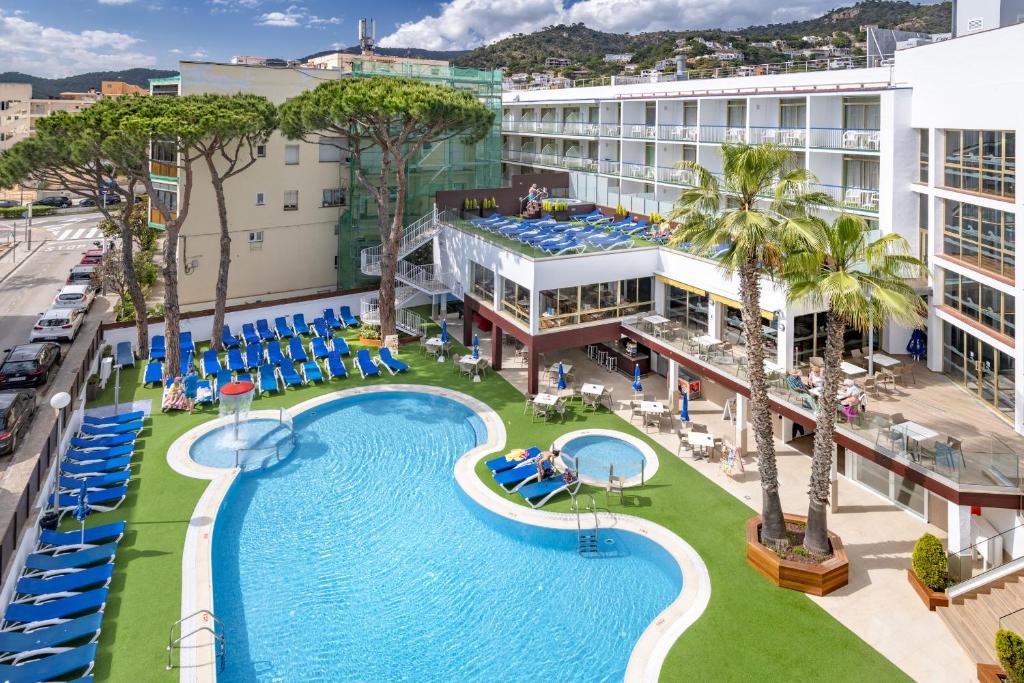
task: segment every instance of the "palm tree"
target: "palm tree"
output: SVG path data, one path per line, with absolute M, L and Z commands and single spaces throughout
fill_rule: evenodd
M 742 313 L 748 360 L 751 403 L 751 418 L 758 455 L 758 465 L 763 494 L 761 541 L 767 545 L 782 546 L 786 543 L 785 525 L 778 490 L 779 486 L 764 360 L 765 355 L 760 302 L 762 277 L 774 278 L 780 273 L 786 253 L 810 242 L 814 222 L 807 212 L 808 204 L 828 204 L 828 197 L 807 190 L 812 177 L 805 169 L 790 170 L 787 166 L 790 152 L 775 145 L 723 145 L 723 172 L 721 179 L 693 161 L 679 164 L 693 175 L 693 187 L 682 192 L 667 220 L 679 224 L 670 244 L 690 243 L 693 251 L 716 259 L 724 273 L 738 276 L 741 288 Z
M 816 224 L 811 247 L 789 254 L 784 265 L 783 276 L 789 288 L 790 301 L 810 301 L 827 306 L 826 319 L 827 338 L 823 359 L 824 382 L 818 404 L 810 480 L 808 516 L 804 545 L 811 552 L 823 555 L 830 551 L 827 535 L 827 507 L 831 491 L 830 478 L 841 366 L 844 349 L 844 334 L 847 327 L 865 331 L 888 319 L 911 326 L 920 324 L 924 302 L 907 283 L 906 278 L 924 275 L 925 267 L 920 260 L 909 255 L 909 245 L 901 235 L 891 234 L 872 240 L 868 224 L 858 216 L 843 214 L 830 226 L 821 221 Z

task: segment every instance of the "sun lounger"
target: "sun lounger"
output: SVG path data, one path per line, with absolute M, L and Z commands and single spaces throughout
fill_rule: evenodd
M 281 364 L 278 368 L 280 379 L 285 387 L 294 386 L 300 386 L 304 384 L 302 377 L 296 372 L 291 361 L 289 361 Z
M 245 323 L 243 326 L 243 336 L 244 340 L 247 345 L 259 345 L 262 341 L 253 324 L 251 323 Z
M 331 338 L 331 333 L 330 328 L 326 320 L 321 317 L 319 317 L 313 320 L 313 327 L 316 335 L 327 340 Z
M 107 543 L 105 544 L 55 555 L 43 553 L 33 553 L 27 556 L 25 562 L 25 576 L 31 576 L 53 572 L 64 572 L 112 561 L 117 551 L 117 543 Z
M 523 458 L 517 459 L 510 458 L 506 455 L 486 461 L 485 464 L 492 472 L 498 472 L 518 466 L 527 460 L 535 458 L 542 452 L 540 448 L 536 447 L 531 447 L 525 450 L 525 454 Z
M 118 541 L 123 535 L 127 525 L 125 521 L 120 521 L 85 528 L 84 543 L 92 544 Z M 69 531 L 60 531 L 41 529 L 38 542 L 40 546 L 64 546 L 82 542 L 82 533 L 80 529 L 76 529 Z
M 276 334 L 279 339 L 294 337 L 295 332 L 288 323 L 285 316 L 275 317 L 274 323 Z
M 97 425 L 83 424 L 80 428 L 80 434 L 84 436 L 88 436 L 92 437 L 114 435 L 142 431 L 144 424 L 140 419 L 139 421 L 110 425 Z
M 301 338 L 295 337 L 291 337 L 289 340 L 289 355 L 293 361 L 304 362 L 309 359 L 303 346 Z
M 102 611 L 106 601 L 108 592 L 106 588 L 101 588 L 40 603 L 16 603 L 8 605 L 4 615 L 5 622 L 40 622 L 58 619 L 63 619 L 90 612 Z
M 69 448 L 66 453 L 66 459 L 78 462 L 94 462 L 132 455 L 134 450 L 134 444 L 126 444 L 113 447 L 88 449 L 73 448 Z
M 146 365 L 143 378 L 143 385 L 154 384 L 159 384 L 162 380 L 162 375 L 163 371 L 162 367 L 162 363 L 156 360 L 152 360 Z
M 194 354 L 196 350 L 191 331 L 187 331 L 179 333 L 179 344 L 182 355 L 186 353 L 190 353 Z
M 340 313 L 341 319 L 345 326 L 350 327 L 356 327 L 360 324 L 356 317 L 352 314 L 349 306 L 340 306 Z
M 131 474 L 129 470 L 124 470 L 80 478 L 75 478 L 68 476 L 60 476 L 59 485 L 62 490 L 69 492 L 76 493 L 80 492 L 83 483 L 89 493 L 114 486 L 121 486 L 126 485 L 130 478 Z
M 19 579 L 16 585 L 16 594 L 20 596 L 32 597 L 53 595 L 61 593 L 82 592 L 87 590 L 105 587 L 109 584 L 114 568 L 113 562 L 80 571 L 57 575 L 49 578 L 34 578 L 28 577 Z M 25 600 L 16 600 L 17 603 Z
M 214 395 L 212 382 L 209 380 L 199 380 L 197 383 L 196 398 L 195 396 L 194 406 L 214 403 Z
M 340 320 L 336 317 L 333 308 L 326 308 L 323 312 L 323 318 L 331 329 L 342 329 L 344 326 Z
M 240 341 L 232 333 L 229 326 L 225 324 L 222 328 L 221 340 L 222 346 L 226 349 L 238 349 L 241 345 Z
M 267 342 L 267 360 L 274 365 L 280 365 L 285 363 L 286 359 L 280 346 L 280 344 L 276 339 Z
M 373 362 L 366 349 L 359 349 L 356 354 L 355 361 L 363 379 L 369 376 L 379 376 L 380 372 L 379 368 Z
M 319 365 L 315 361 L 309 360 L 302 363 L 300 366 L 304 383 L 317 382 L 323 382 L 324 378 L 323 373 Z
M 220 362 L 219 356 L 215 350 L 210 349 L 203 352 L 201 360 L 201 367 L 203 376 L 206 377 L 217 375 L 223 369 Z
M 270 364 L 264 364 L 259 367 L 259 389 L 260 393 L 269 392 L 276 392 L 280 389 L 276 373 L 274 367 Z
M 578 478 L 571 484 L 567 484 L 561 476 L 555 476 L 541 481 L 528 484 L 518 489 L 517 493 L 534 509 L 541 507 L 553 497 L 564 491 L 570 491 L 574 493 L 580 486 Z
M 233 382 L 233 376 L 230 370 L 222 370 L 217 373 L 215 391 L 214 399 L 219 400 L 222 388 Z
M 320 337 L 313 337 L 310 341 L 310 355 L 315 359 L 320 359 L 325 358 L 330 354 L 330 350 L 325 339 Z
M 245 349 L 245 353 L 246 369 L 252 370 L 261 366 L 264 362 L 264 351 L 260 343 L 253 344 L 248 344 Z
M 340 355 L 335 351 L 329 354 L 325 360 L 325 366 L 330 379 L 347 377 L 348 372 Z
M 180 370 L 179 375 L 182 377 L 194 371 L 194 352 L 188 352 L 182 351 L 180 362 Z
M 239 372 L 247 369 L 247 365 L 245 363 L 242 355 L 242 351 L 238 348 L 233 348 L 228 350 L 227 355 L 227 369 L 233 372 Z
M 309 327 L 304 318 L 304 314 L 300 313 L 292 315 L 292 326 L 296 334 L 301 335 L 309 335 L 310 333 Z
M 67 461 L 63 462 L 62 471 L 70 475 L 91 475 L 126 469 L 131 465 L 131 456 L 121 456 L 123 457 L 113 458 L 87 463 L 71 462 Z
M 501 472 L 494 473 L 494 479 L 507 493 L 513 493 L 523 486 L 537 480 L 538 476 L 536 464 L 531 461 L 513 468 L 505 470 Z M 552 467 L 550 463 L 544 462 L 544 472 L 549 475 L 552 471 Z
M 409 365 L 393 357 L 390 350 L 385 347 L 381 347 L 377 357 L 378 361 L 378 366 L 383 364 L 386 369 L 393 375 L 400 372 L 409 370 Z
M 262 340 L 269 340 L 276 339 L 276 336 L 270 328 L 267 319 L 258 319 L 256 322 L 256 329 Z
M 116 344 L 115 359 L 115 363 L 123 367 L 134 367 L 135 361 L 135 357 L 131 342 L 129 341 L 123 341 Z
M 488 222 L 493 221 L 502 217 L 501 214 L 495 212 L 490 215 L 486 217 L 477 218 L 469 219 L 469 222 L 473 224 L 479 224 Z
M 161 335 L 155 335 L 151 338 L 150 343 L 149 358 L 155 360 L 161 360 L 165 358 L 166 350 L 165 337 Z
M 35 628 L 31 631 L 13 630 L 0 632 L 0 652 L 11 653 L 20 653 L 53 648 L 81 639 L 95 640 L 101 628 L 103 614 L 98 612 L 81 617 L 47 626 Z
M 126 413 L 121 413 L 117 415 L 103 416 L 102 417 L 87 415 L 83 417 L 83 423 L 95 425 L 116 424 L 131 422 L 144 419 L 146 415 L 144 411 L 133 411 Z
M 75 678 L 74 683 L 91 682 L 92 678 L 90 674 L 94 667 L 97 648 L 96 642 L 49 654 L 37 659 L 16 658 L 14 664 L 0 664 L 0 679 L 14 683 L 27 683 L 37 681 L 50 681 L 67 677 L 67 673 L 84 672 L 83 677 Z
M 103 449 L 133 443 L 137 437 L 134 433 L 123 434 L 104 437 L 92 438 L 72 437 L 70 441 L 70 445 L 75 448 L 82 449 Z
M 351 355 L 351 351 L 347 342 L 344 338 L 339 336 L 340 337 L 334 337 L 331 341 L 331 345 L 334 351 L 338 352 L 341 356 L 347 356 Z
M 128 491 L 127 486 L 119 486 L 86 493 L 89 506 L 92 510 L 99 512 L 107 512 L 116 509 L 123 501 Z M 73 510 L 78 506 L 79 498 L 78 493 L 62 493 L 59 499 L 60 516 Z M 52 504 L 52 495 L 47 501 Z

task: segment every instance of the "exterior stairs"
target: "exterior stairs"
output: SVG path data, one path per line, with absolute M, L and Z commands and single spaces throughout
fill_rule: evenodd
M 938 607 L 937 612 L 969 656 L 977 663 L 998 663 L 994 643 L 996 631 L 1000 628 L 1000 618 L 1004 616 L 1003 627 L 1024 633 L 1024 612 L 1011 614 L 1024 607 L 1024 570 L 991 582 L 967 594 L 953 598 L 948 607 Z

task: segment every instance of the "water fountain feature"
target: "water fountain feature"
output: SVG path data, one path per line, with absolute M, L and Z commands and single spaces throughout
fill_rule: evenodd
M 234 380 L 219 388 L 219 417 L 224 418 L 233 417 L 233 428 L 230 433 L 225 431 L 221 445 L 227 448 L 239 449 L 245 446 L 246 442 L 239 437 L 239 426 L 241 421 L 247 419 L 254 395 L 255 387 L 254 382 Z

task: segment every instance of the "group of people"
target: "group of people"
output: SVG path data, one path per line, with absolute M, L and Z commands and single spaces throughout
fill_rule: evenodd
M 161 406 L 161 410 L 165 412 L 171 410 L 187 410 L 192 413 L 198 394 L 198 375 L 193 372 L 184 377 L 176 376 L 165 390 Z
M 541 211 L 542 206 L 541 202 L 548 196 L 548 191 L 546 187 L 540 187 L 535 183 L 530 186 L 528 193 L 524 199 L 523 214 L 528 216 L 533 215 L 539 215 Z
M 812 411 L 816 412 L 818 407 L 818 395 L 824 383 L 823 369 L 816 365 L 812 365 L 805 380 L 799 369 L 795 368 L 790 370 L 786 381 L 787 387 L 801 399 L 805 407 Z M 849 422 L 864 409 L 865 398 L 863 390 L 851 379 L 846 379 L 838 395 L 841 410 Z

